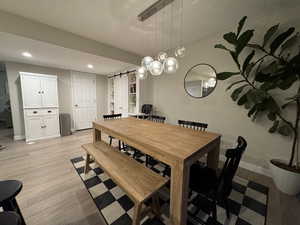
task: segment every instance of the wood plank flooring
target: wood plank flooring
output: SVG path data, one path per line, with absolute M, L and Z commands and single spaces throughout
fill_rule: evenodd
M 0 152 L 0 180 L 7 179 L 18 179 L 23 181 L 24 186 L 22 191 L 17 198 L 26 221 L 28 225 L 100 225 L 105 224 L 101 216 L 79 177 L 71 164 L 70 159 L 84 154 L 80 146 L 85 143 L 92 142 L 92 137 L 91 130 L 78 132 L 71 136 L 42 141 L 29 145 L 22 141 L 18 141 L 14 142 L 9 138 L 0 135 L 0 144 L 4 144 L 9 147 Z M 279 193 L 270 178 L 252 173 L 241 168 L 238 173 L 242 177 L 261 183 L 270 187 L 267 225 L 300 225 L 300 200 L 295 197 L 290 197 Z

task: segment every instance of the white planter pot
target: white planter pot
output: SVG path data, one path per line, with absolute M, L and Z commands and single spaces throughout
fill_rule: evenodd
M 270 162 L 270 167 L 274 182 L 275 182 L 277 188 L 282 192 L 289 195 L 297 195 L 299 192 L 300 194 L 300 174 L 290 171 L 283 169 L 277 166 Z M 283 160 L 279 160 L 277 161 L 281 161 Z

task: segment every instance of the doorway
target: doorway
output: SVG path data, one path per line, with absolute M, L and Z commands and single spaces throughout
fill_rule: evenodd
M 0 150 L 2 145 L 3 146 L 8 142 L 10 142 L 13 138 L 13 129 L 11 110 L 10 103 L 10 99 L 8 85 L 7 73 L 6 72 L 5 64 L 1 63 L 0 64 Z
M 78 130 L 92 128 L 92 122 L 96 120 L 97 118 L 96 92 L 96 75 L 79 72 L 72 71 L 71 81 L 72 83 L 72 104 L 73 126 L 75 130 Z

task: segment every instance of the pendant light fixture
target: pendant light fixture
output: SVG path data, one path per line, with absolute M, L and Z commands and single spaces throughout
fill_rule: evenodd
M 154 58 L 150 56 L 146 56 L 142 59 L 141 66 L 137 70 L 137 77 L 140 79 L 147 79 L 148 70 L 153 76 L 159 76 L 164 72 L 167 74 L 174 74 L 179 67 L 178 60 L 175 58 L 180 58 L 184 57 L 185 53 L 185 48 L 182 44 L 183 14 L 183 0 L 159 0 L 139 15 L 138 17 L 140 21 L 143 21 L 155 14 L 160 10 L 164 8 L 169 5 L 170 23 L 167 27 L 170 29 L 169 34 L 169 44 L 168 49 L 172 49 L 173 45 L 172 40 L 174 35 L 172 35 L 174 27 L 173 26 L 173 22 L 176 18 L 173 18 L 174 14 L 174 7 L 175 3 L 179 2 L 177 10 L 179 15 L 180 15 L 179 30 L 178 46 L 175 49 L 174 53 L 174 57 L 169 54 L 163 50 L 158 53 L 157 58 Z M 158 29 L 159 27 L 157 20 L 159 16 L 156 14 L 155 22 L 154 43 L 159 43 L 158 37 L 159 31 Z M 166 9 L 160 17 L 161 18 L 165 19 L 164 23 L 160 22 L 161 27 L 163 27 L 161 24 L 166 24 L 167 20 L 164 17 Z M 161 36 L 160 41 L 163 42 L 163 31 Z

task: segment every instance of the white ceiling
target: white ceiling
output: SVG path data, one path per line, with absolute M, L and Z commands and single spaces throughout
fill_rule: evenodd
M 135 68 L 135 66 L 130 64 L 107 58 L 69 49 L 54 45 L 39 41 L 33 40 L 26 38 L 6 33 L 0 33 L 0 61 L 12 61 L 38 65 L 54 67 L 64 69 L 74 70 L 78 71 L 94 73 L 105 75 L 109 75 L 113 73 L 129 69 Z M 31 58 L 25 58 L 21 53 L 27 51 L 31 53 L 33 57 Z M 89 69 L 86 64 L 91 64 L 95 67 L 93 69 Z
M 16 0 L 0 0 L 0 9 L 6 11 L 31 19 L 101 42 L 115 46 L 122 49 L 142 55 L 151 54 L 156 54 L 158 50 L 163 48 L 156 43 L 154 46 L 154 25 L 156 20 L 154 16 L 142 24 L 137 19 L 137 15 L 156 0 L 63 0 L 28 0 L 24 1 Z M 232 30 L 232 28 L 242 16 L 248 15 L 252 24 L 262 25 L 283 22 L 282 20 L 288 20 L 291 14 L 297 15 L 300 8 L 299 0 L 201 0 L 184 0 L 184 42 L 189 43 L 200 39 L 204 37 L 225 31 Z M 169 15 L 164 18 L 164 25 L 159 26 L 166 29 L 158 34 L 159 37 L 164 37 L 164 47 L 168 47 L 169 33 L 167 27 Z M 173 26 L 177 28 L 179 19 L 173 19 Z M 172 39 L 175 45 L 176 36 L 173 32 Z M 161 24 L 159 18 L 157 24 Z M 276 20 L 281 17 L 281 21 Z

